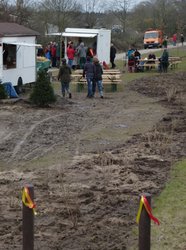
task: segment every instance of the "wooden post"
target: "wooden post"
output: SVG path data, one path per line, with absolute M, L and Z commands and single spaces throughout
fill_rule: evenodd
M 149 216 L 144 206 L 143 206 L 139 222 L 139 250 L 150 250 L 150 245 L 151 227 L 151 221 Z M 148 193 L 144 193 L 143 196 L 145 196 L 149 204 L 150 206 L 151 204 L 151 195 Z M 141 200 L 141 195 L 140 198 Z
M 23 223 L 22 221 L 23 239 L 23 250 L 34 250 L 34 216 L 33 209 L 30 208 L 24 205 L 24 202 L 23 204 L 22 217 Z M 32 200 L 33 202 L 34 198 L 34 189 L 33 185 L 30 184 L 25 186 L 28 188 L 30 197 Z

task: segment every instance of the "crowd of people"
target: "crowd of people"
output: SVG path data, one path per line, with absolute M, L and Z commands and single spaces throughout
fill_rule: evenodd
M 60 58 L 65 58 L 66 57 L 67 57 L 67 64 L 71 67 L 69 68 L 74 69 L 78 68 L 83 69 L 86 61 L 86 57 L 90 57 L 91 61 L 96 54 L 96 42 L 95 42 L 89 47 L 85 46 L 84 42 L 80 39 L 79 39 L 77 44 L 74 44 L 73 41 L 69 41 L 67 45 L 66 52 L 66 56 L 65 54 L 65 44 L 63 40 L 61 46 L 61 48 L 59 43 L 54 42 L 50 42 L 45 48 L 39 48 L 38 51 L 37 56 L 43 56 L 47 58 L 49 60 L 51 60 L 51 67 L 59 67 L 60 65 Z M 60 56 L 60 50 L 61 52 L 61 57 Z
M 103 98 L 103 88 L 102 79 L 103 69 L 107 69 L 111 68 L 104 62 L 100 63 L 96 55 L 96 42 L 94 42 L 92 46 L 85 46 L 84 42 L 79 38 L 78 44 L 74 45 L 73 41 L 69 41 L 67 45 L 66 52 L 66 60 L 65 57 L 65 45 L 62 41 L 62 65 L 60 66 L 60 45 L 54 42 L 50 42 L 45 49 L 38 50 L 38 56 L 44 56 L 51 61 L 51 67 L 59 67 L 58 78 L 61 83 L 61 90 L 63 98 L 67 94 L 70 99 L 72 96 L 70 89 L 71 74 L 73 69 L 82 69 L 83 71 L 82 77 L 86 78 L 88 89 L 87 97 L 90 98 L 94 97 L 97 87 L 100 97 Z M 117 52 L 115 47 L 111 42 L 110 51 L 110 60 L 112 70 L 116 67 L 115 61 L 116 53 Z
M 83 73 L 82 77 L 86 77 L 88 89 L 87 97 L 92 98 L 95 94 L 96 88 L 97 86 L 100 97 L 103 98 L 103 88 L 102 79 L 103 69 L 109 69 L 109 66 L 104 62 L 100 63 L 96 55 L 96 42 L 93 43 L 92 46 L 85 46 L 84 42 L 80 38 L 75 46 L 73 41 L 69 41 L 65 51 L 65 44 L 63 41 L 61 46 L 57 43 L 51 42 L 47 45 L 45 49 L 38 50 L 38 56 L 44 56 L 50 60 L 51 60 L 51 67 L 59 67 L 58 80 L 62 81 L 61 82 L 61 86 L 62 96 L 65 97 L 66 92 L 71 99 L 72 95 L 70 89 L 70 84 L 72 69 L 82 69 Z M 162 55 L 157 59 L 154 53 L 149 53 L 147 60 L 148 64 L 146 67 L 147 70 L 152 68 L 149 64 L 154 64 L 158 60 L 159 64 L 158 68 L 159 72 L 167 72 L 169 64 L 169 55 L 167 49 L 167 45 L 169 40 L 167 36 L 165 36 L 162 44 L 164 48 Z M 141 53 L 136 49 L 130 47 L 126 54 L 127 60 L 128 72 L 135 72 L 144 71 L 145 65 L 145 61 L 141 57 Z M 115 46 L 111 42 L 110 51 L 110 68 L 114 69 L 116 67 L 115 60 L 117 52 Z M 176 45 L 177 39 L 177 35 L 173 34 L 172 41 L 173 45 Z M 184 40 L 184 35 L 180 33 L 180 41 L 183 46 Z M 62 65 L 60 68 L 60 58 L 63 58 L 62 61 Z M 61 57 L 60 56 L 60 50 L 61 52 Z
M 153 53 L 149 53 L 147 58 L 143 59 L 141 59 L 141 55 L 139 51 L 136 49 L 129 48 L 128 52 L 126 53 L 127 57 L 128 67 L 128 72 L 141 72 L 145 70 L 143 69 L 149 70 L 152 68 L 153 64 L 157 63 L 156 62 L 157 59 L 158 61 L 158 71 L 161 72 L 167 72 L 167 71 L 169 64 L 169 54 L 167 50 L 167 48 L 164 48 L 162 55 L 158 58 L 155 57 L 157 56 Z M 151 65 L 152 63 L 152 66 Z
M 172 41 L 172 45 L 175 46 L 176 46 L 178 40 L 177 35 L 175 32 L 170 40 L 165 34 L 162 44 L 164 50 L 162 54 L 159 58 L 156 58 L 155 54 L 151 53 L 150 52 L 148 56 L 146 59 L 142 60 L 141 59 L 141 55 L 139 51 L 130 47 L 126 54 L 127 60 L 128 72 L 135 72 L 144 71 L 145 67 L 148 70 L 152 68 L 153 67 L 147 66 L 146 67 L 143 65 L 148 64 L 155 64 L 155 62 L 157 59 L 159 63 L 158 67 L 158 71 L 163 72 L 167 72 L 167 71 L 169 64 L 169 55 L 167 50 L 168 42 Z M 184 43 L 184 36 L 182 32 L 179 37 L 180 37 L 180 42 L 182 45 L 183 47 Z
M 60 49 L 61 51 L 61 58 L 67 58 L 67 63 L 70 67 L 72 69 L 83 69 L 87 58 L 88 56 L 92 62 L 93 58 L 93 57 L 97 55 L 97 45 L 96 41 L 90 46 L 86 46 L 83 41 L 79 39 L 77 44 L 74 44 L 73 41 L 69 41 L 66 48 L 66 56 L 65 53 L 65 45 L 64 41 L 62 41 L 61 48 L 59 43 L 53 42 L 48 43 L 45 48 L 40 47 L 38 50 L 37 56 L 41 56 L 45 57 L 49 60 L 51 60 L 51 67 L 59 67 L 60 65 Z M 110 50 L 110 59 L 111 67 L 113 70 L 116 66 L 115 61 L 117 51 L 116 48 L 113 43 L 111 43 Z M 104 63 L 106 62 L 101 62 L 103 63 L 103 67 L 108 68 L 110 67 Z

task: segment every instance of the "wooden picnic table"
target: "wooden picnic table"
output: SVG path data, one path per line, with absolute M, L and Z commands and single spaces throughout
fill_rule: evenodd
M 139 66 L 143 67 L 147 69 L 152 68 L 150 69 L 155 68 L 159 69 L 158 68 L 160 63 L 160 57 L 155 58 L 157 59 L 147 59 L 149 58 L 140 59 L 138 60 L 139 64 Z M 176 57 L 170 56 L 169 59 L 169 67 L 172 69 L 176 68 L 181 61 L 181 58 L 180 57 Z
M 104 86 L 106 83 L 107 85 L 110 84 L 112 89 L 112 91 L 117 91 L 117 84 L 121 83 L 121 73 L 119 69 L 110 69 L 106 70 L 103 70 L 102 81 Z M 86 83 L 86 78 L 83 77 L 83 71 L 82 69 L 78 69 L 74 71 L 73 71 L 71 76 L 72 78 L 71 84 L 77 84 L 77 88 L 79 92 L 80 91 Z

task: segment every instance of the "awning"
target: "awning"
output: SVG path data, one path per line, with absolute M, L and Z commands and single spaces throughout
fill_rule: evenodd
M 62 33 L 62 36 L 65 37 L 81 37 L 88 38 L 92 38 L 96 36 L 97 36 L 97 34 L 83 33 L 75 33 L 66 32 Z
M 40 47 L 43 45 L 39 44 L 26 43 L 22 42 L 3 42 L 4 44 L 17 45 L 22 46 L 35 47 Z
M 50 33 L 46 35 L 56 36 L 69 37 L 77 37 L 92 38 L 96 36 L 97 36 L 98 33 L 90 33 L 74 32 L 67 32 L 59 33 L 55 32 L 57 33 Z

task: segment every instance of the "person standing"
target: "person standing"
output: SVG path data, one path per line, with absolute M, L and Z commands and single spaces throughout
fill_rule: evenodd
M 166 35 L 163 40 L 163 43 L 162 44 L 164 48 L 167 48 L 168 43 L 168 39 Z
M 56 48 L 56 43 L 54 43 L 56 42 L 52 43 L 51 48 L 51 55 L 52 63 L 52 67 L 56 67 L 56 51 L 57 53 Z
M 95 70 L 93 83 L 92 89 L 93 95 L 93 97 L 96 91 L 96 85 L 97 85 L 100 97 L 103 98 L 103 89 L 102 80 L 103 70 L 101 66 L 97 57 L 94 57 L 93 60 L 94 65 L 95 69 L 93 70 Z
M 177 37 L 176 33 L 175 33 L 172 38 L 173 44 L 173 46 L 176 46 L 177 38 Z
M 80 69 L 84 69 L 84 66 L 86 62 L 86 49 L 83 42 L 81 42 L 77 50 L 77 52 L 79 59 Z
M 129 47 L 128 51 L 126 53 L 127 63 L 128 67 L 128 71 L 132 73 L 134 71 L 135 67 L 135 54 L 134 56 L 135 50 L 133 48 Z
M 163 53 L 160 59 L 160 71 L 166 73 L 169 65 L 169 55 L 167 49 L 164 49 Z
M 88 56 L 92 59 L 90 60 L 93 61 L 94 53 L 92 48 L 90 47 L 87 48 L 86 56 Z
M 141 53 L 136 49 L 135 48 L 134 55 L 136 59 L 137 60 L 141 59 Z
M 94 77 L 95 73 L 95 69 L 94 65 L 91 61 L 91 58 L 89 57 L 87 57 L 87 60 L 84 66 L 83 73 L 83 77 L 87 76 L 86 77 L 86 79 L 88 87 L 88 91 L 87 96 L 88 98 L 92 98 L 93 96 L 92 88 L 93 84 Z
M 73 43 L 70 43 L 67 49 L 68 64 L 70 67 L 71 69 L 72 67 L 75 54 L 75 49 L 73 47 Z
M 130 54 L 130 56 L 128 58 L 128 70 L 130 73 L 135 72 L 136 64 L 136 59 L 134 53 Z
M 58 80 L 62 81 L 61 82 L 61 86 L 62 96 L 65 97 L 65 92 L 67 92 L 69 96 L 69 98 L 72 98 L 72 94 L 71 93 L 70 88 L 69 84 L 70 86 L 71 76 L 71 69 L 69 65 L 67 65 L 65 57 L 63 60 L 62 58 L 62 65 L 59 70 L 58 75 Z
M 184 41 L 184 36 L 181 32 L 180 39 L 182 45 L 183 47 Z
M 133 53 L 134 55 L 135 50 L 132 48 L 130 46 L 126 54 L 127 58 L 128 60 Z
M 116 53 L 117 52 L 115 47 L 111 42 L 110 53 L 110 57 L 111 67 L 113 70 L 116 66 L 114 62 L 115 61 Z

